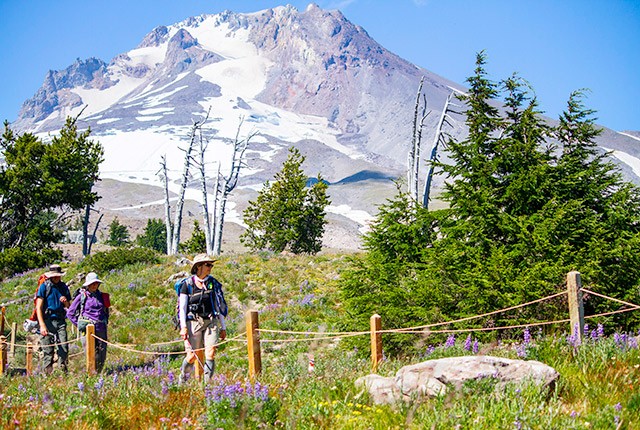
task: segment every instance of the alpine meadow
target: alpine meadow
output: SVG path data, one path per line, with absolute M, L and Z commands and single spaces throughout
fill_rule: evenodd
M 91 73 L 80 59 L 73 71 L 51 72 L 47 87 L 27 102 L 17 123 L 6 122 L 0 143 L 0 427 L 22 429 L 624 429 L 640 429 L 640 189 L 607 149 L 629 144 L 629 135 L 609 145 L 610 131 L 599 126 L 584 89 L 572 91 L 557 120 L 544 115 L 532 84 L 518 74 L 496 79 L 489 74 L 490 52 L 480 51 L 465 85 L 452 84 L 390 54 L 339 13 L 310 5 L 302 14 L 290 6 L 248 14 L 202 15 L 149 33 L 139 47 L 107 64 L 93 58 Z M 41 331 L 27 324 L 36 304 L 48 298 L 33 294 L 43 275 L 57 264 L 71 293 L 96 280 L 109 299 L 108 321 L 91 321 L 84 334 L 70 324 L 68 372 L 59 356 L 50 375 L 42 367 Z M 128 164 L 101 177 L 103 162 L 114 164 L 115 145 L 131 159 L 141 156 L 135 148 L 161 130 L 177 139 L 153 169 L 129 170 Z M 200 262 L 210 271 L 229 314 L 220 317 L 213 297 L 209 315 L 196 312 L 206 294 L 199 277 Z M 215 364 L 203 379 L 205 347 L 190 346 L 194 321 L 215 332 Z M 121 97 L 100 111 L 73 111 L 90 91 Z M 228 89 L 236 74 L 264 71 L 264 89 L 250 79 L 242 98 Z M 237 57 L 208 50 L 221 40 L 234 42 Z M 95 371 L 95 343 L 107 344 L 105 367 Z M 132 113 L 137 103 L 157 116 L 154 122 Z M 184 378 L 185 357 L 195 356 L 194 373 Z M 97 323 L 108 325 L 108 340 L 94 335 Z M 56 112 L 73 112 L 59 128 Z M 149 160 L 165 147 L 147 146 Z M 177 287 L 191 278 L 189 294 Z M 163 98 L 176 106 L 156 108 Z M 81 80 L 66 79 L 81 68 Z M 301 76 L 291 70 L 309 64 Z M 179 124 L 168 132 L 172 114 Z M 223 328 L 205 325 L 217 318 Z

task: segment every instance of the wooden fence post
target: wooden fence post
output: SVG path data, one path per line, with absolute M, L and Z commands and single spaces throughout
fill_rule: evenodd
M 16 341 L 17 327 L 17 323 L 13 322 L 15 323 L 12 323 L 12 328 L 10 346 L 10 351 L 9 351 L 12 358 L 15 356 L 15 347 Z
M 380 332 L 381 328 L 381 317 L 377 314 L 373 314 L 370 319 L 371 343 L 371 352 L 372 368 L 372 372 L 376 372 L 378 365 L 382 360 L 382 336 Z
M 4 335 L 5 327 L 5 317 L 6 309 L 4 306 L 1 308 L 0 323 L 0 335 Z
M 571 326 L 570 331 L 571 335 L 576 335 L 578 340 L 581 342 L 583 337 L 584 323 L 584 314 L 582 292 L 582 287 L 580 273 L 576 271 L 568 272 L 567 279 L 567 286 L 570 321 Z
M 196 356 L 196 360 L 194 364 L 195 370 L 195 375 L 196 379 L 200 380 L 203 378 L 204 372 L 204 368 L 203 366 L 205 358 L 204 349 L 200 348 L 196 350 L 195 349 L 194 353 Z
M 86 328 L 86 338 L 85 342 L 86 348 L 86 369 L 88 374 L 92 375 L 96 373 L 96 366 L 95 359 L 96 355 L 95 346 L 95 336 L 94 338 L 95 330 L 95 324 L 88 324 Z
M 27 376 L 31 376 L 33 371 L 32 367 L 33 353 L 33 346 L 31 342 L 27 342 L 25 363 L 26 373 Z
M 4 335 L 0 335 L 0 375 L 2 375 L 6 372 L 7 368 L 7 347 L 6 338 Z
M 251 310 L 246 312 L 246 329 L 248 349 L 249 369 L 249 376 L 252 381 L 254 381 L 257 375 L 261 374 L 261 352 L 260 345 L 259 324 L 258 312 L 254 310 Z

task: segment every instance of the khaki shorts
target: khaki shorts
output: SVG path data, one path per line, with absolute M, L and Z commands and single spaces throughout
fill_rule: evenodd
M 215 346 L 218 342 L 220 337 L 221 323 L 219 318 L 207 319 L 199 318 L 187 321 L 188 337 L 184 342 L 186 351 L 188 352 L 187 357 L 188 359 L 193 351 L 204 348 L 206 359 L 213 359 L 215 354 Z

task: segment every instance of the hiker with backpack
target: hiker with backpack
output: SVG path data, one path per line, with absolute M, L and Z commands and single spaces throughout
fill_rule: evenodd
M 205 363 L 201 363 L 204 368 L 204 383 L 209 382 L 215 369 L 215 345 L 226 338 L 225 318 L 229 312 L 222 289 L 222 284 L 210 274 L 215 259 L 211 258 L 205 254 L 195 255 L 191 268 L 191 276 L 183 279 L 176 284 L 176 290 L 179 295 L 179 317 L 180 335 L 185 342 L 186 356 L 183 360 L 179 381 L 184 383 L 189 377 L 195 362 L 198 358 L 194 352 L 199 349 L 205 348 Z
M 58 363 L 61 370 L 66 373 L 67 369 L 68 352 L 66 322 L 66 308 L 70 307 L 71 297 L 69 288 L 61 279 L 65 273 L 59 265 L 52 265 L 49 271 L 44 274 L 46 279 L 39 287 L 36 294 L 36 314 L 40 329 L 41 345 L 43 356 L 42 366 L 45 373 L 49 374 L 53 371 L 54 353 L 54 345 L 57 345 Z
M 95 366 L 97 373 L 101 372 L 106 361 L 107 345 L 104 341 L 107 341 L 107 327 L 108 323 L 110 302 L 109 295 L 98 290 L 102 282 L 95 272 L 91 272 L 86 275 L 84 282 L 67 311 L 67 316 L 72 323 L 76 325 L 81 333 L 85 333 L 88 324 L 94 324 L 96 340 Z M 86 348 L 86 339 L 82 336 L 82 343 Z

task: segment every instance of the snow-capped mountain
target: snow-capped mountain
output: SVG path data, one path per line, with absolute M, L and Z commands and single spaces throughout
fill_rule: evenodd
M 394 192 L 390 179 L 403 177 L 411 135 L 416 93 L 421 77 L 425 77 L 423 89 L 434 115 L 428 116 L 425 142 L 430 142 L 442 106 L 451 89 L 463 87 L 405 61 L 378 44 L 362 28 L 349 22 L 339 11 L 326 11 L 311 3 L 304 12 L 287 5 L 246 15 L 232 12 L 194 17 L 173 25 L 154 28 L 137 47 L 112 59 L 109 63 L 93 58 L 78 61 L 63 71 L 50 71 L 42 87 L 23 106 L 14 129 L 45 134 L 60 129 L 66 117 L 81 114 L 79 125 L 92 127 L 92 137 L 105 146 L 105 161 L 101 167 L 101 178 L 156 187 L 162 185 L 157 175 L 161 156 L 166 156 L 169 170 L 177 181 L 185 159 L 183 153 L 193 122 L 210 116 L 203 129 L 209 143 L 207 157 L 212 172 L 219 161 L 223 173 L 228 167 L 233 139 L 257 132 L 250 145 L 247 167 L 242 170 L 239 191 L 230 195 L 238 210 L 226 220 L 239 222 L 239 213 L 258 188 L 279 169 L 289 146 L 296 145 L 307 158 L 304 169 L 311 177 L 321 173 L 331 184 L 333 221 L 342 221 L 340 234 L 363 227 L 383 200 Z M 606 130 L 602 145 L 617 152 L 621 161 L 632 165 L 640 155 L 637 137 Z M 161 214 L 162 194 L 147 193 L 143 199 L 137 195 L 122 205 L 121 211 L 121 219 L 146 206 Z M 640 169 L 625 167 L 626 173 L 638 180 Z M 193 200 L 199 200 L 199 190 L 192 190 Z

